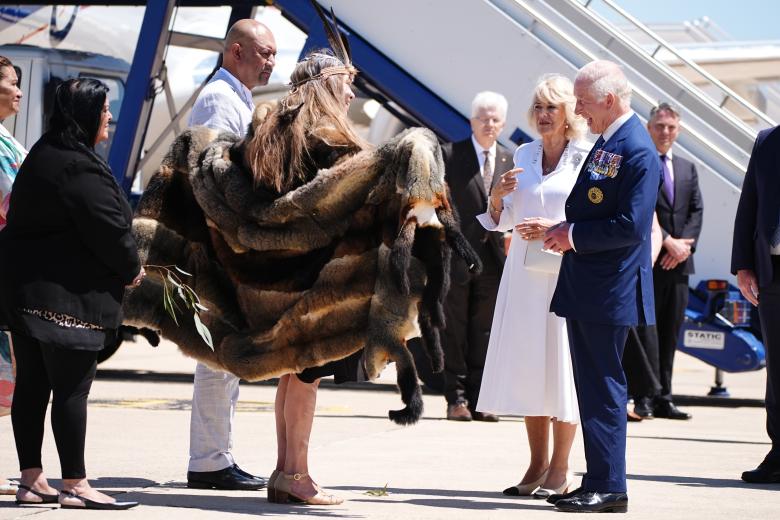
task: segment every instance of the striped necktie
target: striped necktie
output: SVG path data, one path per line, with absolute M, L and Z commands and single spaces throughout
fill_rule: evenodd
M 485 190 L 489 196 L 492 185 L 493 175 L 493 169 L 494 169 L 489 150 L 484 150 L 485 159 L 483 165 L 483 178 Z

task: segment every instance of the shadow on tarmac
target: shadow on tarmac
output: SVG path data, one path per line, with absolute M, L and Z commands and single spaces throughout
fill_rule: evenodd
M 746 483 L 737 477 L 733 479 L 726 479 L 710 478 L 699 476 L 690 477 L 684 476 L 658 475 L 645 475 L 627 474 L 627 480 L 648 481 L 676 484 L 689 487 L 727 488 L 744 489 L 769 490 L 778 489 L 777 484 L 758 484 Z
M 681 441 L 685 441 L 707 443 L 730 444 L 761 445 L 771 445 L 771 442 L 757 441 L 746 441 L 723 439 L 695 438 L 674 437 L 654 436 L 632 435 L 628 435 L 627 438 L 651 439 L 660 440 Z
M 402 503 L 422 506 L 477 510 L 541 510 L 552 509 L 551 505 L 542 500 L 531 497 L 505 497 L 499 492 L 467 490 L 404 488 L 388 487 L 387 491 L 391 495 L 417 495 L 417 497 L 406 499 L 385 499 L 376 497 L 356 498 L 349 498 L 349 502 L 365 502 Z M 332 486 L 328 489 L 357 492 L 370 491 L 376 488 L 349 486 Z M 469 500 L 469 497 L 479 499 L 503 498 L 503 501 L 490 502 Z M 427 495 L 433 498 L 420 498 L 419 495 Z
M 268 502 L 264 491 L 259 492 L 256 496 L 246 495 L 239 496 L 217 495 L 218 491 L 213 491 L 208 494 L 174 493 L 162 492 L 158 493 L 152 492 L 148 493 L 140 492 L 128 494 L 126 498 L 132 500 L 137 500 L 141 505 L 149 507 L 175 507 L 196 509 L 206 511 L 251 515 L 255 516 L 264 514 L 276 516 L 285 515 L 300 515 L 339 518 L 363 518 L 363 516 L 347 513 L 342 507 L 336 506 L 320 507 L 283 504 L 277 504 Z M 180 487 L 175 483 L 160 486 L 154 489 L 163 490 Z

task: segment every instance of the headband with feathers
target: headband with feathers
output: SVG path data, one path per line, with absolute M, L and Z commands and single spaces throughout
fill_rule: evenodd
M 348 41 L 345 35 L 342 34 L 336 23 L 336 18 L 332 6 L 330 11 L 332 20 L 328 19 L 326 14 L 315 0 L 310 0 L 310 2 L 315 9 L 323 24 L 326 36 L 336 58 L 342 62 L 343 66 L 327 67 L 321 70 L 318 74 L 291 84 L 293 89 L 311 80 L 325 78 L 337 74 L 347 74 L 354 75 L 358 71 L 352 66 L 351 59 L 351 53 Z

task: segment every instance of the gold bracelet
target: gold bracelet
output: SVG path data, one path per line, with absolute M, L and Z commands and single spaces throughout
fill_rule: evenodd
M 490 213 L 491 212 L 495 212 L 499 214 L 500 214 L 503 209 L 503 206 L 501 210 L 500 210 L 495 207 L 492 202 L 492 200 L 489 196 L 488 203 Z

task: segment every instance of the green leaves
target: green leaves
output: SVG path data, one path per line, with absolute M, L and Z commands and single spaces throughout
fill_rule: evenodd
M 388 484 L 387 482 L 383 488 L 373 489 L 368 490 L 363 493 L 370 496 L 389 496 L 388 488 Z
M 202 322 L 197 312 L 193 313 L 193 317 L 196 329 L 200 335 L 206 343 L 211 349 L 213 352 L 214 348 L 212 341 L 212 338 L 209 330 Z
M 188 311 L 192 312 L 195 329 L 207 345 L 214 350 L 212 337 L 208 328 L 201 320 L 199 314 L 209 310 L 201 302 L 195 291 L 180 278 L 179 274 L 189 277 L 193 276 L 175 265 L 170 266 L 144 265 L 144 269 L 148 272 L 156 273 L 163 283 L 163 305 L 165 310 L 177 326 L 180 326 L 178 316 Z

